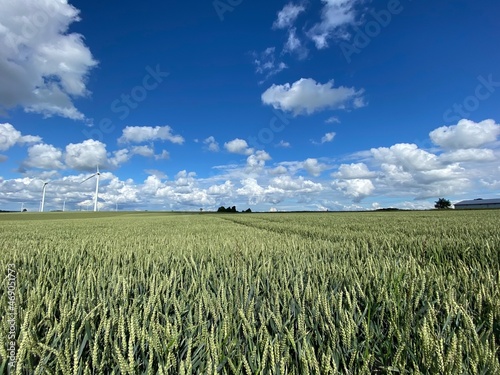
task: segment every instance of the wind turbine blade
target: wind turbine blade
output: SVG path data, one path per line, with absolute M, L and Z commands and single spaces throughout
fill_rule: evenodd
M 96 174 L 93 174 L 93 175 L 89 177 L 83 181 L 81 183 L 87 182 L 86 181 L 91 179 L 92 178 L 96 176 Z

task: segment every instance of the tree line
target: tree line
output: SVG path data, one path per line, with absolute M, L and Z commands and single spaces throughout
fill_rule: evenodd
M 236 213 L 238 212 L 236 208 L 236 206 L 229 207 L 229 205 L 226 209 L 224 206 L 222 206 L 218 208 L 217 212 L 220 213 Z M 248 210 L 243 210 L 240 212 L 245 213 L 250 213 L 252 212 L 250 208 L 246 209 Z

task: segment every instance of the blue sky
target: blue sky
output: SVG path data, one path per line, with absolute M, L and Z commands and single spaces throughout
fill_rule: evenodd
M 255 210 L 347 210 L 386 207 L 429 208 L 437 198 L 462 199 L 500 196 L 500 60 L 498 19 L 500 4 L 492 0 L 423 2 L 407 0 L 320 0 L 281 2 L 222 0 L 193 3 L 151 1 L 140 5 L 130 2 L 0 0 L 0 209 L 38 209 L 43 181 L 48 181 L 45 210 L 60 209 L 65 201 L 67 210 L 87 209 L 92 204 L 95 179 L 79 184 L 100 165 L 99 210 L 121 209 L 210 210 L 222 205 Z

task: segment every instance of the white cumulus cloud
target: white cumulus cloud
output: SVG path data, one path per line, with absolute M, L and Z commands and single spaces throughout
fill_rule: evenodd
M 333 186 L 335 186 L 346 195 L 352 198 L 354 202 L 358 203 L 364 198 L 372 194 L 375 188 L 371 180 L 367 179 L 351 179 L 349 180 L 335 181 Z
M 472 162 L 495 161 L 496 157 L 494 151 L 490 149 L 481 149 L 471 148 L 469 149 L 462 149 L 454 150 L 444 153 L 439 156 L 439 159 L 444 162 Z
M 119 143 L 140 143 L 159 140 L 162 141 L 169 141 L 176 144 L 183 144 L 185 139 L 181 136 L 172 134 L 172 128 L 169 126 L 158 126 L 154 127 L 146 126 L 128 126 L 123 129 L 123 134 L 118 140 Z
M 17 144 L 22 145 L 28 143 L 34 143 L 41 142 L 41 138 L 37 136 L 27 135 L 22 135 L 22 133 L 16 129 L 9 123 L 0 124 L 0 151 L 5 151 Z
M 429 135 L 433 143 L 446 149 L 464 149 L 477 148 L 489 143 L 494 142 L 500 134 L 500 125 L 495 123 L 495 121 L 490 119 L 477 123 L 463 118 L 457 125 L 440 127 L 432 131 Z
M 61 150 L 58 149 L 52 145 L 44 144 L 38 144 L 31 146 L 28 150 L 28 158 L 23 164 L 29 167 L 44 169 L 59 169 L 63 168 L 62 158 L 63 154 Z
M 106 145 L 99 141 L 90 139 L 76 144 L 71 143 L 66 146 L 65 159 L 66 164 L 69 168 L 86 171 L 95 169 L 97 165 L 103 166 L 107 165 L 107 158 Z M 121 153 L 119 159 L 123 160 L 123 153 Z
M 366 164 L 362 163 L 354 163 L 350 164 L 342 164 L 339 168 L 337 173 L 332 174 L 332 176 L 342 179 L 366 179 L 371 178 L 376 176 L 375 172 L 369 170 Z
M 213 152 L 217 152 L 220 150 L 218 142 L 216 142 L 215 138 L 212 136 L 210 136 L 203 141 L 209 151 Z
M 249 148 L 248 144 L 245 140 L 237 138 L 226 143 L 225 142 L 224 147 L 228 152 L 233 153 L 247 155 L 249 155 L 253 153 L 253 149 Z
M 300 164 L 301 168 L 306 170 L 310 175 L 315 176 L 319 176 L 326 168 L 327 170 L 327 166 L 321 163 L 319 163 L 317 159 L 313 158 L 308 158 Z
M 418 148 L 418 145 L 402 143 L 394 145 L 389 148 L 383 147 L 371 149 L 371 152 L 376 160 L 383 163 L 398 165 L 402 166 L 406 170 L 430 170 L 439 168 L 441 165 L 437 156 L 434 154 Z
M 357 90 L 352 87 L 346 87 L 342 86 L 335 88 L 333 80 L 323 84 L 317 82 L 313 79 L 309 78 L 302 78 L 292 84 L 288 83 L 281 85 L 274 84 L 263 93 L 261 97 L 263 103 L 272 106 L 276 109 L 291 112 L 295 115 L 304 114 L 310 114 L 327 109 L 345 109 L 349 107 L 357 108 L 364 105 L 362 98 L 363 90 Z
M 16 1 L 0 1 L 0 112 L 20 106 L 27 112 L 40 113 L 47 117 L 56 115 L 81 121 L 85 117 L 73 104 L 73 98 L 88 96 L 89 92 L 86 87 L 86 78 L 89 72 L 97 63 L 86 45 L 81 34 L 67 32 L 71 24 L 80 20 L 79 11 L 64 0 L 46 0 L 42 1 L 18 0 Z

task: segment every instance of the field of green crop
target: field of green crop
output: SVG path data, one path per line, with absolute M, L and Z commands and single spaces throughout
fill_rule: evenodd
M 412 212 L 247 214 L 85 213 L 0 214 L 0 268 L 4 274 L 0 298 L 0 373 L 8 373 L 11 353 L 15 355 L 15 374 L 437 374 L 500 374 L 500 211 L 442 212 Z M 13 306 L 15 320 L 8 319 Z M 7 281 L 16 279 L 9 289 Z M 10 352 L 12 340 L 16 349 Z

